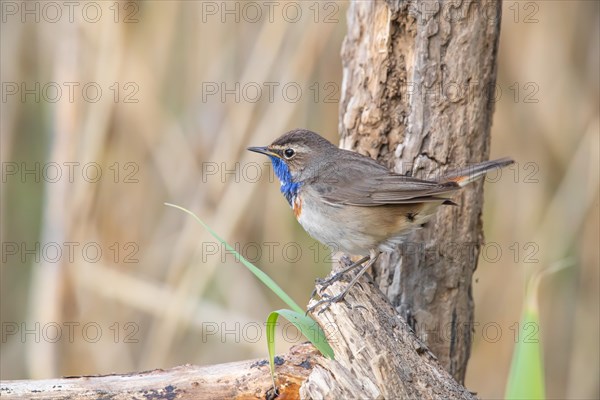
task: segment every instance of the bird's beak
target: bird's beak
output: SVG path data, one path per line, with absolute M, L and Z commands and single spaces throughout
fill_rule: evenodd
M 277 154 L 269 150 L 268 147 L 264 146 L 265 147 L 248 147 L 247 150 L 254 152 L 271 156 L 279 157 Z

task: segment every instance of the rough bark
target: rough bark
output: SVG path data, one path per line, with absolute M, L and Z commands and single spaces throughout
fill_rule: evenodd
M 342 51 L 344 74 L 340 112 L 341 147 L 352 149 L 383 161 L 394 171 L 424 178 L 434 178 L 447 169 L 488 159 L 489 135 L 492 117 L 501 8 L 501 1 L 388 1 L 352 1 L 348 13 L 348 32 Z M 374 267 L 374 276 L 380 288 L 446 368 L 459 382 L 463 382 L 471 345 L 473 320 L 472 279 L 483 238 L 480 218 L 482 207 L 482 183 L 478 182 L 466 188 L 454 200 L 459 207 L 443 207 L 427 227 L 411 234 L 397 252 L 382 257 Z
M 113 375 L 73 377 L 59 379 L 4 381 L 0 383 L 0 394 L 2 398 L 35 400 L 40 399 L 51 400 L 56 399 L 87 400 L 110 399 L 114 400 L 145 399 L 188 399 L 192 400 L 211 399 L 261 399 L 270 398 L 273 382 L 270 375 L 268 361 L 264 359 L 243 361 L 209 366 L 184 365 L 165 370 L 161 369 L 136 373 Z M 297 399 L 300 385 L 312 370 L 317 352 L 312 345 L 305 344 L 293 347 L 289 353 L 278 359 L 276 365 L 278 389 L 282 398 Z
M 344 302 L 334 303 L 320 314 L 318 308 L 313 316 L 324 329 L 335 354 L 335 360 L 318 357 L 313 371 L 302 385 L 300 391 L 301 398 L 324 399 L 474 399 L 473 395 L 454 379 L 438 362 L 436 358 L 414 334 L 412 330 L 389 303 L 385 295 L 372 283 L 367 284 L 363 279 L 360 285 L 355 286 L 346 297 Z M 338 282 L 325 290 L 326 294 L 333 295 L 340 293 L 348 282 Z

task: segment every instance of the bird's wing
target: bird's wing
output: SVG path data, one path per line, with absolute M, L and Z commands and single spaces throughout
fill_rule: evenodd
M 335 164 L 341 166 L 339 170 L 322 175 L 320 179 L 311 183 L 313 187 L 324 200 L 332 204 L 343 205 L 368 206 L 376 206 L 388 204 L 407 204 L 434 201 L 446 201 L 445 195 L 460 189 L 460 184 L 451 181 L 442 183 L 422 180 L 392 173 L 382 165 L 369 158 L 361 156 L 354 159 L 355 162 L 341 162 Z
M 434 201 L 446 201 L 446 195 L 461 188 L 456 182 L 441 183 L 425 181 L 399 175 L 389 174 L 391 175 L 364 179 L 345 180 L 341 185 L 330 185 L 323 187 L 327 183 L 320 183 L 316 189 L 322 193 L 322 198 L 329 203 L 362 206 L 375 206 L 389 204 L 407 204 Z

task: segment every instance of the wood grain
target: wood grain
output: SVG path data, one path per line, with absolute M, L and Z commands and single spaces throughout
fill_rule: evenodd
M 269 370 L 269 365 L 267 359 L 259 359 L 206 366 L 184 365 L 165 370 L 161 369 L 125 374 L 73 377 L 43 380 L 26 380 L 4 381 L 0 382 L 0 394 L 2 398 L 12 399 L 79 400 L 93 400 L 104 399 L 119 400 L 142 399 L 151 400 L 208 399 L 265 399 L 271 396 L 273 383 Z M 289 353 L 276 359 L 277 384 L 281 399 L 298 399 L 299 387 L 311 371 L 315 363 L 314 358 L 317 352 L 311 344 L 303 344 L 292 348 Z
M 334 303 L 320 314 L 319 309 L 312 315 L 323 328 L 335 353 L 335 361 L 318 357 L 313 371 L 300 389 L 301 398 L 323 399 L 474 399 L 473 395 L 469 392 L 448 373 L 424 344 L 416 338 L 413 331 L 390 304 L 384 294 L 373 284 L 364 280 L 353 288 L 342 302 Z M 348 282 L 337 282 L 325 290 L 326 294 L 333 295 L 341 292 Z
M 381 160 L 396 172 L 430 179 L 451 168 L 486 160 L 489 152 L 501 10 L 501 1 L 471 1 L 447 2 L 439 0 L 413 1 L 388 0 L 384 1 L 352 1 L 348 13 L 348 32 L 342 51 L 344 77 L 340 113 L 341 146 Z M 425 228 L 411 234 L 397 252 L 382 256 L 374 267 L 374 274 L 380 288 L 446 368 L 459 382 L 463 382 L 472 341 L 474 306 L 472 296 L 472 279 L 483 240 L 481 217 L 482 203 L 482 182 L 477 182 L 464 189 L 454 200 L 459 207 L 445 206 Z

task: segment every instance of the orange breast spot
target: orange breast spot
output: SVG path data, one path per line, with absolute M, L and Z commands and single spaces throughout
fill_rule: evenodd
M 300 217 L 302 209 L 302 202 L 299 196 L 295 196 L 293 203 L 293 210 L 295 215 L 297 219 Z

